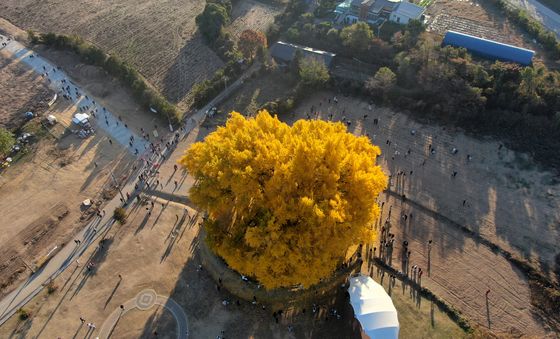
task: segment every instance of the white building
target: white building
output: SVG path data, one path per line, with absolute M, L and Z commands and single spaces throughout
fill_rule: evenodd
M 393 11 L 390 16 L 390 20 L 397 23 L 405 25 L 411 20 L 421 20 L 423 15 L 425 11 L 425 8 L 412 3 L 405 1 L 401 1 L 398 5 Z

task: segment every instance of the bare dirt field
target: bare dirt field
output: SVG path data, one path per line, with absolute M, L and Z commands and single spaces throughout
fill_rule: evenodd
M 477 140 L 458 131 L 418 123 L 404 115 L 385 108 L 371 107 L 367 103 L 354 98 L 338 97 L 339 103 L 335 106 L 332 93 L 315 94 L 296 109 L 299 114 L 284 118 L 289 121 L 305 117 L 313 106 L 320 111 L 319 117 L 326 119 L 333 113 L 333 120 L 350 119 L 349 130 L 356 134 L 369 136 L 383 151 L 380 162 L 386 172 L 392 175 L 390 190 L 380 201 L 384 205 L 382 217 L 377 227 L 382 227 L 388 218 L 391 226 L 390 232 L 395 234 L 395 248 L 393 252 L 393 266 L 401 271 L 401 258 L 402 242 L 407 240 L 412 254 L 410 263 L 431 271 L 422 278 L 422 284 L 463 313 L 472 321 L 497 334 L 513 335 L 522 334 L 539 336 L 552 335 L 551 329 L 540 319 L 538 310 L 532 305 L 534 293 L 530 289 L 527 276 L 503 256 L 481 243 L 460 228 L 464 226 L 486 239 L 537 267 L 553 281 L 560 277 L 560 268 L 557 263 L 559 253 L 556 245 L 560 238 L 560 184 L 552 174 L 539 170 L 527 156 L 512 152 L 494 141 Z M 491 291 L 487 302 L 484 297 L 487 289 Z M 378 125 L 374 125 L 374 118 L 378 118 Z M 433 244 L 428 247 L 428 240 L 433 240 Z M 452 153 L 453 147 L 458 150 L 457 154 Z
M 172 298 L 185 310 L 190 338 L 213 338 L 220 335 L 230 338 L 362 338 L 348 302 L 341 291 L 337 296 L 317 302 L 322 308 L 318 313 L 312 313 L 311 304 L 307 310 L 286 308 L 278 324 L 271 315 L 274 310 L 242 301 L 237 306 L 236 299 L 223 290 L 218 290 L 216 284 L 203 268 L 199 270 L 200 259 L 197 253 L 199 238 L 199 219 L 189 219 L 195 212 L 191 207 L 147 196 L 145 202 L 131 206 L 128 221 L 124 226 L 115 225 L 105 234 L 103 246 L 92 247 L 82 257 L 80 267 L 74 265 L 55 280 L 56 292 L 50 295 L 45 291 L 30 302 L 25 308 L 33 314 L 30 319 L 21 322 L 15 316 L 0 328 L 0 336 L 29 337 L 69 337 L 96 336 L 110 314 L 145 289 L 154 289 L 159 296 Z M 398 283 L 390 288 L 385 280 L 384 285 L 393 290 L 395 303 L 401 315 L 401 332 L 404 337 L 419 335 L 432 338 L 460 338 L 465 335 L 450 319 L 427 301 L 412 299 Z M 112 331 L 112 338 L 153 338 L 175 338 L 177 329 L 176 322 L 170 312 L 158 305 L 144 311 L 138 309 L 124 310 Z M 160 178 L 163 183 L 177 176 L 172 166 L 181 155 L 179 150 L 161 167 Z M 194 141 L 203 139 L 212 129 L 201 128 L 193 131 L 179 146 L 180 151 Z M 185 194 L 192 182 L 189 176 L 180 187 L 180 194 Z M 343 318 L 326 317 L 332 306 L 337 309 Z M 95 262 L 95 268 L 88 272 L 84 265 L 90 261 Z M 89 332 L 86 324 L 90 322 L 96 324 L 96 330 Z M 293 325 L 295 332 L 288 332 L 288 325 Z M 79 321 L 80 316 L 85 319 L 84 325 Z M 185 215 L 186 206 L 189 217 Z M 150 201 L 155 203 L 152 209 Z
M 0 295 L 5 295 L 15 286 L 11 283 L 16 282 L 25 276 L 13 277 L 12 273 L 24 269 L 22 261 L 16 257 L 22 258 L 29 265 L 39 265 L 41 260 L 53 248 L 67 242 L 80 224 L 79 219 L 83 215 L 79 204 L 86 199 L 103 200 L 102 193 L 104 189 L 110 191 L 109 171 L 113 169 L 118 177 L 128 166 L 132 166 L 133 159 L 126 150 L 108 144 L 104 133 L 99 131 L 94 137 L 83 140 L 72 134 L 68 134 L 59 140 L 49 137 L 45 137 L 32 147 L 31 152 L 5 171 L 0 178 L 0 223 L 2 232 L 0 232 L 0 247 L 2 251 L 0 274 L 3 286 Z M 74 110 L 67 107 L 61 102 L 46 112 L 62 119 L 64 114 L 72 114 Z
M 132 0 L 121 1 L 113 0 L 83 0 L 79 1 L 59 0 L 36 1 L 32 0 L 7 0 L 0 3 L 1 16 L 23 29 L 69 34 L 76 34 L 97 45 L 107 52 L 118 56 L 131 64 L 172 101 L 178 103 L 180 108 L 185 108 L 190 90 L 193 84 L 210 77 L 223 63 L 218 57 L 203 41 L 197 30 L 195 19 L 203 10 L 205 2 L 190 0 L 144 0 L 140 1 Z M 231 31 L 237 33 L 243 25 L 260 28 L 270 21 L 275 10 L 270 6 L 248 0 L 237 3 L 234 9 L 234 27 Z
M 20 126 L 24 121 L 24 112 L 31 111 L 39 115 L 48 108 L 47 104 L 54 94 L 46 85 L 38 75 L 16 62 L 0 54 L 0 126 L 11 130 Z
M 129 152 L 116 144 L 112 147 L 107 141 L 108 135 L 100 128 L 93 137 L 83 140 L 70 133 L 64 133 L 78 107 L 61 98 L 43 114 L 54 114 L 60 122 L 53 130 L 56 137 L 51 136 L 40 127 L 39 119 L 31 121 L 38 133 L 47 134 L 31 147 L 30 152 L 0 175 L 0 249 L 0 295 L 4 295 L 12 290 L 19 281 L 24 278 L 25 262 L 29 265 L 39 264 L 51 249 L 69 241 L 74 233 L 82 226 L 80 219 L 88 214 L 80 210 L 80 203 L 86 198 L 109 199 L 114 193 L 109 182 L 109 174 L 112 169 L 118 179 L 133 165 L 134 159 Z M 54 64 L 62 66 L 73 82 L 95 96 L 97 101 L 112 112 L 123 117 L 123 123 L 128 124 L 128 128 L 140 135 L 140 127 L 150 131 L 154 125 L 164 126 L 166 121 L 140 108 L 125 89 L 97 68 L 79 63 L 73 54 L 38 48 L 39 55 L 48 57 Z M 36 81 L 26 66 L 20 64 L 27 77 L 16 78 L 10 85 L 17 88 L 34 87 Z M 16 28 L 6 26 L 4 22 L 0 22 L 0 28 L 13 34 L 21 33 Z M 166 134 L 160 127 L 160 134 Z
M 265 33 L 269 25 L 274 21 L 274 17 L 282 11 L 281 6 L 275 7 L 254 0 L 244 0 L 235 5 L 232 11 L 232 22 L 228 25 L 227 30 L 230 33 L 237 39 L 243 30 L 250 29 L 260 31 Z

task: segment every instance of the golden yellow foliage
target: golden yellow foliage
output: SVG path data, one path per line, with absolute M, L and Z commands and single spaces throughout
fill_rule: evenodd
M 243 274 L 254 277 L 268 289 L 301 284 L 307 287 L 332 274 L 351 245 L 373 241 L 375 235 L 370 227 L 380 213 L 376 200 L 380 192 L 386 188 L 386 177 L 375 161 L 381 150 L 370 143 L 368 138 L 355 136 L 347 132 L 344 124 L 316 120 L 299 120 L 291 127 L 262 110 L 255 118 L 248 119 L 234 111 L 224 127 L 220 127 L 203 141 L 193 144 L 179 162 L 195 177 L 196 183 L 190 190 L 190 200 L 209 213 L 206 225 L 209 246 L 234 269 Z

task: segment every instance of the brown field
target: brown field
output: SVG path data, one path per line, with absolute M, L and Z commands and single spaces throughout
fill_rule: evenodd
M 107 52 L 117 55 L 131 64 L 143 74 L 146 78 L 172 101 L 178 104 L 180 108 L 186 108 L 190 89 L 194 84 L 211 76 L 223 63 L 218 57 L 203 41 L 196 27 L 195 18 L 204 8 L 205 1 L 178 0 L 84 0 L 80 1 L 66 0 L 61 1 L 51 0 L 40 1 L 30 0 L 5 0 L 0 3 L 0 15 L 22 29 L 32 29 L 41 32 L 52 32 L 68 34 L 76 34 L 97 45 Z M 232 31 L 235 35 L 246 26 L 263 29 L 272 21 L 275 9 L 270 6 L 248 0 L 238 2 L 234 8 L 234 20 Z
M 411 265 L 418 265 L 425 273 L 421 284 L 457 309 L 472 322 L 498 335 L 515 336 L 521 334 L 540 337 L 553 337 L 558 325 L 549 317 L 544 322 L 537 307 L 541 302 L 529 282 L 528 276 L 504 256 L 462 228 L 466 227 L 475 234 L 539 268 L 552 282 L 560 279 L 559 253 L 557 243 L 560 233 L 560 184 L 553 174 L 539 169 L 527 155 L 514 152 L 494 141 L 476 139 L 453 129 L 419 123 L 406 115 L 387 108 L 371 106 L 357 98 L 338 96 L 338 106 L 327 102 L 336 94 L 325 92 L 311 96 L 298 107 L 293 117 L 286 117 L 287 121 L 303 118 L 313 105 L 320 112 L 319 117 L 326 120 L 331 113 L 337 122 L 344 116 L 352 122 L 348 129 L 357 135 L 367 135 L 382 149 L 382 155 L 378 161 L 386 173 L 392 175 L 390 191 L 379 198 L 384 205 L 377 230 L 389 220 L 391 233 L 395 234 L 395 247 L 392 257 L 392 266 L 398 270 L 403 270 L 401 263 L 402 242 L 408 240 L 411 253 Z M 429 144 L 436 149 L 436 154 L 429 154 Z M 460 151 L 454 155 L 450 152 L 453 146 Z M 372 124 L 374 117 L 379 119 L 379 125 Z M 487 290 L 491 291 L 487 300 L 484 296 Z M 466 158 L 469 153 L 473 157 L 470 162 Z M 402 201 L 401 194 L 405 194 L 406 200 Z M 434 241 L 430 250 L 429 240 Z M 379 243 L 371 244 L 379 249 Z
M 255 0 L 244 0 L 235 5 L 232 11 L 232 21 L 226 30 L 229 32 L 237 39 L 243 30 L 250 29 L 259 31 L 266 33 L 267 28 L 273 21 L 275 16 L 281 12 L 281 7 L 274 7 Z
M 20 126 L 24 120 L 24 112 L 31 111 L 39 115 L 47 109 L 47 102 L 51 99 L 54 94 L 46 85 L 39 76 L 18 63 L 13 61 L 0 53 L 0 126 L 11 130 Z
M 111 169 L 119 179 L 132 166 L 134 159 L 128 151 L 116 145 L 111 146 L 107 141 L 108 135 L 100 128 L 95 135 L 87 139 L 80 139 L 72 134 L 63 133 L 77 107 L 61 99 L 43 113 L 55 115 L 61 123 L 56 126 L 55 138 L 47 134 L 31 147 L 30 152 L 0 174 L 0 251 L 0 296 L 10 292 L 21 279 L 26 278 L 24 262 L 32 266 L 39 263 L 54 246 L 59 246 L 72 240 L 72 235 L 83 226 L 82 222 L 88 219 L 88 214 L 81 210 L 80 203 L 86 199 L 105 200 L 115 193 L 110 184 L 109 175 Z M 89 92 L 100 103 L 111 111 L 120 113 L 130 129 L 138 133 L 140 128 L 149 128 L 155 124 L 163 124 L 158 117 L 148 112 L 135 103 L 128 91 L 98 68 L 82 64 L 70 53 L 38 48 L 36 52 L 62 67 L 76 84 Z M 2 72 L 18 67 L 25 76 L 16 78 L 8 84 L 12 87 L 21 89 L 44 85 L 35 78 L 25 65 L 6 64 Z M 13 27 L 7 27 L 0 19 L 0 29 L 15 35 L 22 34 Z M 30 123 L 41 131 L 38 118 Z

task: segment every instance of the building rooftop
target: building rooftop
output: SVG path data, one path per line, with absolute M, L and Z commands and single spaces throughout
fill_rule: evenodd
M 394 13 L 395 14 L 400 16 L 404 16 L 412 19 L 416 19 L 420 18 L 425 11 L 425 8 L 409 2 L 404 1 L 399 3 Z
M 369 12 L 377 14 L 377 13 L 381 12 L 384 8 L 388 10 L 392 10 L 397 6 L 398 6 L 401 0 L 376 0 L 374 4 L 370 7 Z
M 303 54 L 304 57 L 309 57 L 320 58 L 324 62 L 327 67 L 329 67 L 333 59 L 337 55 L 326 51 L 318 50 L 308 47 L 280 41 L 271 46 L 270 49 L 271 56 L 275 58 L 283 61 L 288 62 L 292 61 L 294 57 L 297 50 L 300 50 Z

